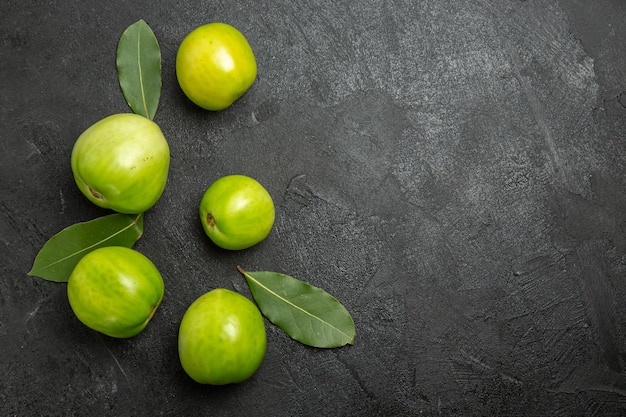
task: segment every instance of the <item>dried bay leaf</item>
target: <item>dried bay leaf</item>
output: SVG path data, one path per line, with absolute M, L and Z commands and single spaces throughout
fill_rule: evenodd
M 36 276 L 50 281 L 61 282 L 66 282 L 78 261 L 86 254 L 98 248 L 106 246 L 123 246 L 131 248 L 143 233 L 143 214 L 133 215 L 120 214 L 116 213 L 98 218 L 87 222 L 77 223 L 62 230 L 47 241 L 37 255 L 31 270 L 27 275 Z
M 274 324 L 280 328 L 292 338 L 308 346 L 327 348 L 339 347 L 348 344 L 353 344 L 355 336 L 355 327 L 352 317 L 343 305 L 335 298 L 321 289 L 290 276 L 274 272 L 265 271 L 247 272 L 238 266 L 239 271 L 244 275 L 254 299 L 262 313 Z
M 161 69 L 161 56 L 159 44 L 153 32 L 144 20 L 139 20 L 124 31 L 119 41 L 117 51 L 117 69 L 120 86 L 126 100 L 133 112 L 153 120 L 159 104 L 162 84 Z

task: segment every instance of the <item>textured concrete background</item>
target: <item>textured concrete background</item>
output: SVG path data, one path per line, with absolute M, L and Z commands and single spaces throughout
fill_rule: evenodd
M 196 1 L 80 2 L 82 1 L 0 1 L 0 121 L 3 150 L 0 159 L 0 416 L 135 416 L 174 415 L 251 416 L 488 415 L 613 416 L 626 414 L 626 3 L 621 0 L 534 0 L 290 2 Z M 135 247 L 154 261 L 165 277 L 166 297 L 147 329 L 133 340 L 115 340 L 81 326 L 69 308 L 65 286 L 26 276 L 36 254 L 47 239 L 66 226 L 108 213 L 88 203 L 73 183 L 69 161 L 72 145 L 82 130 L 108 114 L 129 111 L 118 87 L 114 52 L 123 29 L 141 18 L 148 22 L 162 45 L 163 91 L 156 120 L 169 140 L 172 154 L 171 174 L 162 200 L 145 215 L 145 234 Z M 219 286 L 250 294 L 235 266 L 284 272 L 326 289 L 344 303 L 355 319 L 358 334 L 354 346 L 322 351 L 301 346 L 268 323 L 268 352 L 258 374 L 242 385 L 213 388 L 192 383 L 179 366 L 176 349 L 177 327 L 187 306 L 202 293 Z M 174 70 L 176 48 L 188 31 L 211 20 L 232 23 L 247 36 L 257 56 L 260 74 L 253 88 L 229 110 L 210 114 L 193 106 L 179 91 Z M 210 182 L 230 172 L 252 175 L 268 188 L 278 207 L 273 234 L 259 246 L 237 253 L 217 250 L 203 234 L 196 212 L 200 197 Z

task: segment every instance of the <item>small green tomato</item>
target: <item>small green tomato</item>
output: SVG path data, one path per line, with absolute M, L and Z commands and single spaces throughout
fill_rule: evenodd
M 176 73 L 179 84 L 183 92 L 192 102 L 205 109 L 213 111 L 223 110 L 228 107 L 251 87 L 255 80 L 257 73 L 257 64 L 252 50 L 247 40 L 241 32 L 229 24 L 218 22 L 214 22 L 197 27 L 184 38 L 178 49 L 176 59 Z
M 122 213 L 133 214 L 145 212 L 155 204 L 163 193 L 167 180 L 170 158 L 169 146 L 158 125 L 152 121 L 140 115 L 128 113 L 122 113 L 109 116 L 95 123 L 81 134 L 74 145 L 71 157 L 71 166 L 77 186 L 86 197 L 96 205 Z
M 67 291 L 70 305 L 77 318 L 88 327 L 109 336 L 119 338 L 128 338 L 136 335 L 144 329 L 161 303 L 164 295 L 164 283 L 161 275 L 155 266 L 147 257 L 135 250 L 124 247 L 111 246 L 97 249 L 84 256 L 76 265 L 68 280 Z
M 241 294 L 222 288 L 218 288 L 203 295 L 191 304 L 183 316 L 179 329 L 178 348 L 181 365 L 187 374 L 195 381 L 203 384 L 220 385 L 243 382 L 251 377 L 261 365 L 266 351 L 266 332 L 263 318 L 255 304 Z
M 222 248 L 232 250 L 239 250 L 248 248 L 262 241 L 270 234 L 275 218 L 275 210 L 273 201 L 270 195 L 262 185 L 254 179 L 243 175 L 228 175 L 217 180 L 207 189 L 201 200 L 199 211 L 201 222 L 207 235 L 214 243 Z

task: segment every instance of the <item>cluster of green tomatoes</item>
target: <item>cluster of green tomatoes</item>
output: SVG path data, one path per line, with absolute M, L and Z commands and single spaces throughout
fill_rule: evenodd
M 135 214 L 147 212 L 160 198 L 167 182 L 170 160 L 169 146 L 157 123 L 141 115 L 126 113 L 109 116 L 97 122 L 80 135 L 72 150 L 71 165 L 76 184 L 83 194 L 94 204 L 120 213 Z M 266 351 L 266 333 L 263 318 L 255 304 L 242 295 L 219 287 L 201 296 L 189 306 L 180 323 L 178 339 L 179 357 L 183 368 L 191 378 L 201 383 L 220 385 L 241 382 L 249 378 L 260 366 Z M 80 321 L 92 329 L 113 337 L 126 338 L 135 336 L 145 328 L 162 302 L 164 294 L 164 280 L 154 264 L 140 252 L 126 247 L 108 246 L 91 251 L 80 260 L 69 277 L 67 289 L 71 308 Z M 256 76 L 256 62 L 250 46 L 241 33 L 231 26 L 223 23 L 211 23 L 195 29 L 183 41 L 178 50 L 176 67 L 178 80 L 182 90 L 194 103 L 208 110 L 220 110 L 229 106 L 251 86 Z M 253 178 L 243 175 L 228 175 L 213 182 L 203 195 L 199 207 L 199 217 L 206 234 L 216 245 L 229 250 L 246 249 L 264 240 L 272 229 L 275 217 L 274 203 L 266 189 Z

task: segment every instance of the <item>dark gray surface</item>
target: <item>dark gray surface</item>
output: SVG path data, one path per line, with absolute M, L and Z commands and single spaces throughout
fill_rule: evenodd
M 613 416 L 626 414 L 626 132 L 626 2 L 619 0 L 583 1 L 355 1 L 346 3 L 153 1 L 107 2 L 5 1 L 0 2 L 0 123 L 2 135 L 0 206 L 0 416 L 134 416 L 177 415 L 245 416 L 488 415 Z M 143 17 L 157 34 L 163 54 L 163 94 L 156 119 L 171 144 L 171 174 L 162 200 L 145 215 L 145 234 L 135 247 L 153 260 L 166 278 L 165 300 L 147 329 L 133 340 L 115 340 L 82 327 L 68 307 L 65 286 L 26 276 L 38 249 L 61 228 L 108 213 L 91 205 L 74 186 L 68 159 L 75 139 L 91 124 L 109 114 L 128 111 L 116 81 L 115 48 L 123 29 Z M 257 375 L 242 385 L 213 388 L 192 383 L 179 366 L 176 348 L 177 326 L 187 306 L 202 293 L 219 286 L 250 294 L 235 266 L 239 264 L 250 270 L 269 269 L 300 277 L 333 293 L 352 312 L 358 330 L 354 347 L 320 351 L 297 344 L 268 323 L 268 354 Z M 218 20 L 233 24 L 247 36 L 256 54 L 260 70 L 254 87 L 230 109 L 210 114 L 191 105 L 177 87 L 174 68 L 175 50 L 185 34 L 200 24 Z M 231 173 L 247 173 L 266 185 L 278 207 L 273 234 L 259 246 L 237 253 L 218 251 L 203 234 L 196 212 L 202 192 L 217 177 Z

